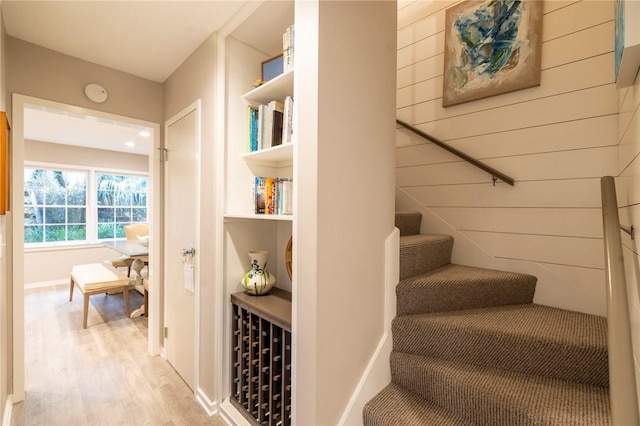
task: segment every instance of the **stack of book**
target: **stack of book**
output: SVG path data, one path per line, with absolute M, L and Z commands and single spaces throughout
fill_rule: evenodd
M 286 73 L 294 68 L 294 25 L 290 25 L 286 30 L 282 37 L 283 43 L 283 71 Z
M 293 183 L 292 179 L 288 178 L 260 177 L 253 177 L 252 199 L 251 203 L 255 214 L 278 215 L 288 215 L 292 214 L 292 203 Z
M 252 106 L 248 106 L 247 111 L 247 148 L 248 152 L 252 152 L 277 146 L 282 144 L 291 143 L 293 132 L 293 99 L 288 95 L 283 103 L 275 100 L 263 105 L 256 107 Z

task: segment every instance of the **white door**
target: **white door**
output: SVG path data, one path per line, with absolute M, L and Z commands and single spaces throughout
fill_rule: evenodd
M 165 219 L 164 242 L 165 324 L 165 351 L 168 360 L 193 391 L 195 384 L 195 365 L 197 349 L 196 334 L 197 270 L 199 187 L 199 117 L 200 111 L 198 103 L 186 109 L 166 123 L 165 137 L 167 153 L 167 160 L 165 164 L 165 198 L 164 205 Z M 195 250 L 195 256 L 182 254 L 191 249 Z

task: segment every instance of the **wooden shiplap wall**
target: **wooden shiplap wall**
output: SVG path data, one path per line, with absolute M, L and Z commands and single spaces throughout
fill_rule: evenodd
M 627 285 L 631 319 L 632 336 L 635 358 L 637 383 L 640 383 L 640 259 L 638 245 L 640 230 L 640 79 L 637 75 L 633 86 L 619 90 L 619 103 L 620 107 L 618 137 L 618 170 L 616 182 L 620 221 L 622 225 L 633 225 L 636 231 L 636 236 L 634 241 L 622 232 L 623 244 L 623 252 L 625 264 Z
M 510 269 L 531 271 L 531 264 L 546 272 L 539 277 L 539 293 L 536 302 L 604 315 L 604 270 L 599 178 L 604 175 L 615 175 L 618 170 L 618 136 L 620 99 L 614 83 L 613 36 L 613 1 L 544 1 L 541 86 L 445 108 L 442 103 L 445 10 L 457 1 L 405 1 L 398 4 L 397 117 L 514 178 L 516 182 L 514 188 L 500 182 L 494 187 L 490 176 L 431 144 L 398 129 L 396 155 L 396 182 L 398 192 L 456 230 L 454 237 L 467 239 L 494 259 L 509 261 Z M 635 152 L 639 151 L 638 132 L 640 125 L 635 123 Z M 640 173 L 640 159 L 633 169 Z M 426 219 L 422 229 L 430 227 Z

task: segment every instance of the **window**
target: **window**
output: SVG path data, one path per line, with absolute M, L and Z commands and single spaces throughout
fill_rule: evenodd
M 148 178 L 144 176 L 102 172 L 91 169 L 83 170 L 76 166 L 75 170 L 31 164 L 25 166 L 24 173 L 24 241 L 27 247 L 31 246 L 93 241 L 103 239 L 124 238 L 124 225 L 147 222 L 147 186 Z
M 147 222 L 147 177 L 96 173 L 98 239 L 125 238 L 123 226 L 133 223 Z
M 82 241 L 87 239 L 87 172 L 28 168 L 24 169 L 24 204 L 25 208 L 24 233 L 24 243 L 42 243 L 68 241 Z

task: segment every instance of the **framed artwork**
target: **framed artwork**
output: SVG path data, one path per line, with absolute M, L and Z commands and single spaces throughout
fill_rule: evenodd
M 274 78 L 283 73 L 283 54 L 281 54 L 276 56 L 262 62 L 262 73 L 261 78 L 262 82 L 266 82 Z
M 11 211 L 10 199 L 11 201 L 11 163 L 10 128 L 6 112 L 0 112 L 0 215 L 5 215 L 7 211 Z
M 540 85 L 540 75 L 543 2 L 532 0 L 527 1 L 509 0 L 468 0 L 452 7 L 446 11 L 445 32 L 443 106 L 445 107 Z
M 633 85 L 637 76 L 640 65 L 640 2 L 633 0 L 614 0 L 615 41 L 615 71 L 616 87 L 621 88 Z

